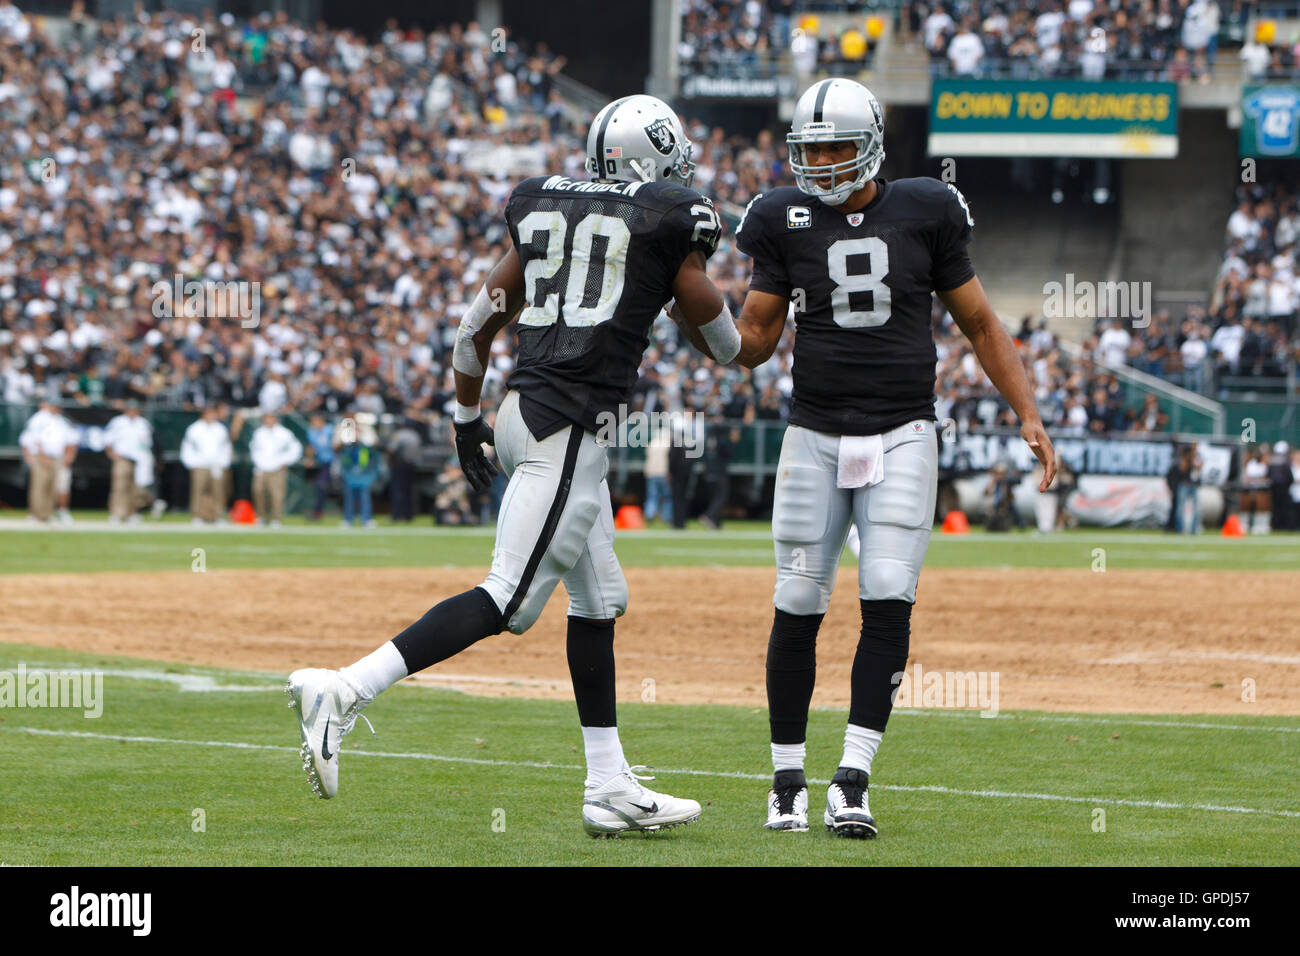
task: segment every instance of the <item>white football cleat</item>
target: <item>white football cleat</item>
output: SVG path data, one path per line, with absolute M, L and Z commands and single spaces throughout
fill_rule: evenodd
M 808 828 L 808 793 L 804 771 L 795 769 L 787 769 L 775 773 L 772 787 L 768 794 L 768 814 L 765 828 L 770 830 L 792 832 L 806 832 Z
M 868 802 L 869 775 L 862 770 L 840 767 L 836 772 L 828 789 L 827 806 L 824 817 L 825 826 L 837 836 L 864 839 L 871 839 L 877 837 L 878 829 L 876 823 L 870 813 Z
M 639 782 L 644 779 L 655 779 L 651 776 L 640 776 L 634 771 L 646 771 L 646 767 L 638 766 L 620 772 L 601 786 L 586 789 L 582 811 L 584 830 L 593 837 L 614 837 L 622 833 L 636 831 L 647 833 L 689 823 L 699 818 L 702 809 L 696 801 L 678 798 L 650 790 Z
M 337 671 L 313 668 L 297 670 L 290 675 L 285 688 L 290 697 L 289 707 L 295 711 L 299 719 L 302 742 L 300 753 L 303 759 L 303 768 L 312 784 L 312 790 L 325 800 L 334 797 L 338 789 L 338 751 L 342 737 L 350 732 L 361 709 L 366 704 Z

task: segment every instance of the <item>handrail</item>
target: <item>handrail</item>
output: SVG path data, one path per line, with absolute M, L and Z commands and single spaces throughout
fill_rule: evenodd
M 1117 366 L 1092 358 L 1093 365 L 1134 385 L 1161 394 L 1172 403 L 1192 408 L 1210 417 L 1214 424 L 1214 434 L 1222 434 L 1226 421 L 1226 411 L 1222 404 L 1191 391 L 1174 385 L 1165 380 L 1125 365 Z M 1076 362 L 1083 354 L 1083 347 L 1077 343 L 1058 339 L 1058 347 Z

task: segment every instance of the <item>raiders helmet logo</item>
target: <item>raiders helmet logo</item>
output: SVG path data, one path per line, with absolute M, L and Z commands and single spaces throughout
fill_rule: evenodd
M 675 137 L 670 125 L 669 120 L 661 118 L 644 129 L 650 141 L 659 152 L 665 156 L 671 155 L 676 145 Z

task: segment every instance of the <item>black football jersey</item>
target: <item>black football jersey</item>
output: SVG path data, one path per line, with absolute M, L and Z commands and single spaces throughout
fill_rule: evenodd
M 916 419 L 933 419 L 936 355 L 931 326 L 931 292 L 955 289 L 975 275 L 967 250 L 974 224 L 965 200 L 956 187 L 928 177 L 887 181 L 879 177 L 877 197 L 861 211 L 846 214 L 790 186 L 755 196 L 736 231 L 738 248 L 753 259 L 750 289 L 790 298 L 796 314 L 791 424 L 833 434 L 876 434 Z
M 576 181 L 559 175 L 527 179 L 515 188 L 506 206 L 507 225 L 525 270 L 525 303 L 517 321 L 517 364 L 506 385 L 519 390 L 523 417 L 534 437 L 542 439 L 570 423 L 597 432 L 599 416 L 629 401 L 652 325 L 672 293 L 672 283 L 686 257 L 695 249 L 710 257 L 721 235 L 721 223 L 710 201 L 693 190 L 670 182 L 636 183 Z

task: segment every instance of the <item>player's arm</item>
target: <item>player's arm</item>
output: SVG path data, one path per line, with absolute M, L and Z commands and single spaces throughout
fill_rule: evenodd
M 494 444 L 494 432 L 483 419 L 480 407 L 481 389 L 492 343 L 498 333 L 518 314 L 524 303 L 525 285 L 522 264 L 515 248 L 511 247 L 490 272 L 483 286 L 461 319 L 453 352 L 456 405 L 454 415 L 455 443 L 462 470 L 474 489 L 481 491 L 489 487 L 497 471 L 483 453 L 482 444 Z
M 469 410 L 478 410 L 483 378 L 492 343 L 499 331 L 515 318 L 524 304 L 525 288 L 523 268 L 513 244 L 489 273 L 484 284 L 461 319 L 453 352 L 453 364 L 457 404 Z M 462 417 L 458 407 L 458 421 Z
M 736 323 L 742 338 L 741 350 L 737 360 L 742 365 L 752 369 L 768 361 L 777 347 L 784 331 L 789 310 L 789 300 L 782 296 L 752 289 L 747 292 L 740 316 Z
M 705 268 L 706 260 L 702 252 L 694 250 L 687 255 L 674 280 L 672 288 L 675 301 L 669 307 L 669 314 L 694 347 L 713 360 L 725 364 L 735 360 L 741 348 L 741 338 L 734 320 L 722 296 L 708 276 Z
M 978 278 L 973 277 L 960 286 L 937 294 L 971 344 L 977 359 L 993 384 L 1012 407 L 1021 422 L 1021 434 L 1044 467 L 1044 476 L 1039 486 L 1040 492 L 1046 491 L 1054 479 L 1058 468 L 1058 460 L 1052 443 L 1043 425 L 1030 384 L 1019 355 L 1008 333 L 997 317 Z

